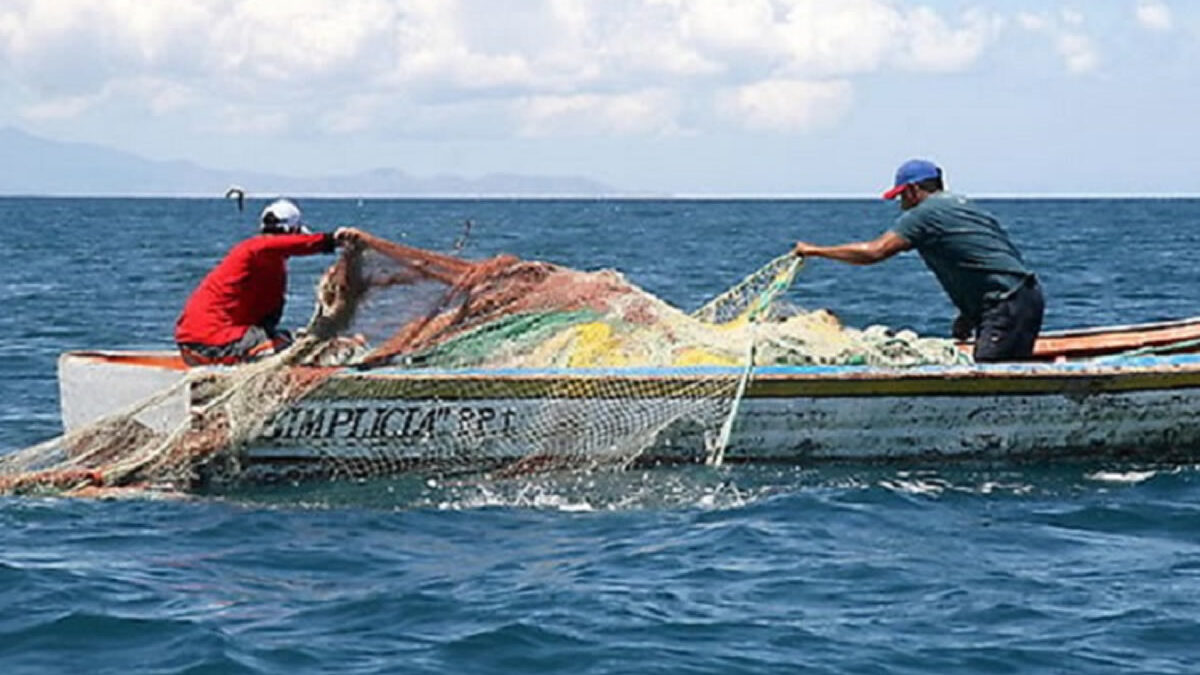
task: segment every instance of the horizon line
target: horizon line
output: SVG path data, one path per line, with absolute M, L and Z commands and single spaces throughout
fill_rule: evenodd
M 633 201 L 883 201 L 877 193 L 694 193 L 688 192 L 666 193 L 642 192 L 580 193 L 438 193 L 416 194 L 412 193 L 276 192 L 263 192 L 256 194 L 247 194 L 246 199 L 268 200 L 283 196 L 289 196 L 297 198 L 370 201 L 375 200 L 474 200 L 587 201 L 610 200 Z M 1087 192 L 1041 193 L 982 193 L 965 195 L 975 200 L 1111 200 L 1116 199 L 1175 200 L 1200 199 L 1200 192 L 1127 193 Z M 0 199 L 155 199 L 226 200 L 223 192 L 206 193 L 200 192 L 127 193 L 97 192 L 38 193 L 34 192 L 0 192 Z

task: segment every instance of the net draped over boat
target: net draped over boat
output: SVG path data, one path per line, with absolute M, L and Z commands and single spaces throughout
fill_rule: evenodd
M 370 237 L 368 246 L 349 246 L 319 280 L 315 313 L 301 337 L 284 353 L 236 368 L 194 368 L 176 386 L 80 429 L 0 459 L 0 493 L 66 491 L 80 494 L 126 486 L 187 490 L 267 478 L 359 478 L 413 471 L 513 475 L 548 470 L 626 467 L 665 445 L 700 462 L 722 456 L 737 402 L 754 367 L 819 363 L 892 367 L 970 362 L 952 342 L 874 327 L 860 331 L 845 327 L 828 311 L 803 311 L 782 299 L 802 261 L 783 255 L 691 314 L 680 311 L 611 270 L 587 272 L 506 255 L 474 262 Z M 268 446 L 304 429 L 301 457 L 282 449 L 286 471 L 274 475 L 248 465 L 245 449 L 252 443 Z M 149 411 L 182 394 L 190 404 L 188 420 L 172 429 L 158 430 L 143 422 Z M 484 400 L 507 402 L 506 409 L 475 405 Z

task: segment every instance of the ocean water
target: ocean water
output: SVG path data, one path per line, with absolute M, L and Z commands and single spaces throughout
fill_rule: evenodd
M 357 485 L 275 488 L 204 498 L 108 501 L 0 497 L 0 673 L 796 673 L 1195 673 L 1200 662 L 1200 476 L 1194 466 L 1083 462 L 1033 465 L 842 467 L 693 467 L 479 484 L 401 479 Z M 0 278 L 0 453 L 23 447 L 59 432 L 55 360 L 62 350 L 168 347 L 175 316 L 191 288 L 234 242 L 251 233 L 260 201 L 241 214 L 223 200 L 0 199 L 0 232 L 8 259 Z M 470 219 L 469 257 L 505 252 L 585 268 L 616 267 L 641 286 L 682 307 L 694 308 L 801 239 L 826 243 L 874 236 L 889 224 L 896 206 L 876 201 L 735 201 L 307 200 L 302 205 L 317 226 L 353 225 L 420 246 L 448 249 Z M 1042 278 L 1048 300 L 1047 329 L 1147 321 L 1200 314 L 1200 200 L 1014 200 L 989 202 Z M 788 297 L 802 306 L 831 308 L 850 325 L 880 323 L 946 335 L 954 311 L 915 254 L 866 269 L 813 260 Z M 294 259 L 286 324 L 302 325 L 310 312 L 313 281 L 329 258 Z

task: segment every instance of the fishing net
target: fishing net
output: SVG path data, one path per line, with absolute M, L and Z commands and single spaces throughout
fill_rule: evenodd
M 369 237 L 366 244 L 349 247 L 319 280 L 315 313 L 297 343 L 282 354 L 236 368 L 194 368 L 173 387 L 60 437 L 0 459 L 0 493 L 109 491 L 124 487 L 193 490 L 248 481 L 314 478 L 361 478 L 415 471 L 509 476 L 550 470 L 622 468 L 639 461 L 722 461 L 740 401 L 755 366 L 797 364 L 855 364 L 890 367 L 963 362 L 967 359 L 952 343 L 874 327 L 863 331 L 844 328 L 828 311 L 805 311 L 781 300 L 802 262 L 791 255 L 776 259 L 694 313 L 687 314 L 643 290 L 614 270 L 588 272 L 505 256 L 474 262 Z M 145 422 L 149 412 L 180 396 L 186 403 L 186 421 L 163 429 Z

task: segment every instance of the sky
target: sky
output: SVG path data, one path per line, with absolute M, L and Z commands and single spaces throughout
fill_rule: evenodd
M 1200 194 L 1200 143 L 1196 143 L 1200 101 L 1200 3 L 1192 0 L 928 0 L 924 2 L 881 0 L 0 0 L 0 123 L 55 140 L 94 143 L 161 160 L 189 160 L 209 167 L 307 176 L 395 167 L 420 176 L 508 173 L 591 177 L 620 191 L 678 195 L 872 195 L 889 186 L 896 165 L 910 157 L 929 157 L 944 167 L 951 188 L 972 194 Z

